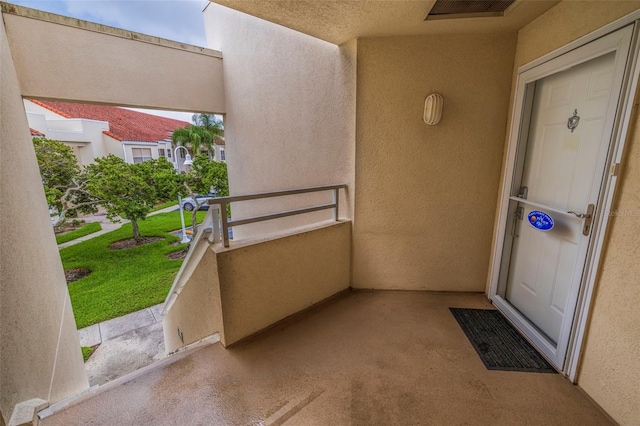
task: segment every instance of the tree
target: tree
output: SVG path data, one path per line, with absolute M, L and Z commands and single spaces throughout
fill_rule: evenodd
M 39 137 L 32 138 L 48 205 L 57 211 L 58 219 L 53 226 L 59 226 L 65 222 L 68 211 L 77 210 L 87 213 L 92 213 L 97 211 L 96 205 L 99 200 L 85 189 L 88 183 L 87 176 L 78 165 L 72 149 L 59 141 Z
M 199 113 L 192 116 L 193 124 L 175 130 L 172 135 L 172 141 L 175 145 L 179 145 L 191 148 L 192 152 L 197 155 L 202 152 L 202 148 L 207 148 L 208 153 L 215 152 L 215 145 L 216 141 L 223 141 L 224 130 L 222 121 L 216 118 L 215 115 Z
M 168 161 L 164 156 L 157 159 L 148 160 L 138 164 L 138 167 L 143 170 L 147 181 L 156 190 L 157 201 L 165 201 L 175 199 L 182 182 L 173 164 Z
M 174 130 L 172 137 L 172 142 L 176 145 L 180 146 L 190 147 L 194 154 L 199 154 L 204 146 L 205 147 L 212 151 L 214 144 L 214 140 L 212 134 L 207 130 L 205 128 L 193 125 L 190 125 Z
M 142 239 L 137 221 L 144 220 L 157 200 L 157 193 L 150 172 L 150 166 L 143 163 L 137 164 L 130 164 L 111 154 L 102 158 L 96 158 L 95 162 L 87 167 L 88 182 L 87 187 L 88 191 L 96 197 L 102 199 L 101 204 L 107 211 L 107 218 L 115 222 L 121 217 L 131 221 L 133 232 L 133 238 L 139 243 Z
M 211 161 L 207 156 L 201 154 L 196 156 L 193 161 L 193 165 L 189 173 L 181 176 L 183 180 L 182 184 L 187 191 L 188 195 L 192 197 L 196 205 L 192 212 L 192 217 L 193 229 L 194 235 L 197 231 L 196 217 L 198 209 L 202 207 L 195 196 L 198 193 L 208 193 L 213 189 L 217 196 L 228 196 L 229 192 L 227 167 L 226 163 L 222 162 Z
M 192 117 L 192 121 L 194 125 L 201 127 L 205 129 L 210 132 L 214 140 L 214 142 L 223 140 L 224 133 L 224 129 L 222 120 L 217 119 L 215 115 L 211 114 L 205 114 L 202 113 L 198 114 L 194 114 Z

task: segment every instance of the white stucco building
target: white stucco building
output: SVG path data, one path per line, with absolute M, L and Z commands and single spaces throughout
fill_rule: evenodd
M 92 163 L 95 158 L 112 154 L 121 158 L 130 164 L 161 157 L 173 162 L 171 135 L 175 129 L 189 125 L 187 122 L 112 106 L 63 102 L 59 101 L 43 101 L 31 99 L 23 100 L 30 128 L 33 136 L 42 136 L 63 142 L 72 148 L 80 166 Z

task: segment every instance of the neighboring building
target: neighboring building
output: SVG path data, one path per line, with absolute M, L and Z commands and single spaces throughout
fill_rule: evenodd
M 212 158 L 216 161 L 219 161 L 226 162 L 225 142 L 224 138 L 220 139 L 216 139 L 214 147 L 215 151 L 215 156 Z
M 129 163 L 136 163 L 165 156 L 169 162 L 174 162 L 171 141 L 171 134 L 176 129 L 191 124 L 184 121 L 149 114 L 113 106 L 55 101 L 48 101 L 25 99 L 24 103 L 32 136 L 41 136 L 60 141 L 72 147 L 80 165 L 91 164 L 95 158 L 114 154 Z
M 209 156 L 210 159 L 215 161 L 226 162 L 225 143 L 224 136 L 220 139 L 214 139 L 213 152 L 209 152 L 208 148 L 202 148 L 201 153 Z M 177 152 L 177 156 L 179 163 L 179 169 L 182 171 L 186 170 L 183 164 L 186 158 L 186 154 L 184 150 L 180 149 Z M 191 148 L 187 147 L 189 153 L 193 158 L 194 154 Z M 173 146 L 174 150 L 176 147 L 174 144 Z

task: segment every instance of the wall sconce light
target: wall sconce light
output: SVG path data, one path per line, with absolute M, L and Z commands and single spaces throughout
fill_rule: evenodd
M 434 93 L 426 97 L 424 106 L 423 121 L 428 125 L 436 125 L 440 121 L 442 116 L 443 102 L 443 98 L 439 93 Z

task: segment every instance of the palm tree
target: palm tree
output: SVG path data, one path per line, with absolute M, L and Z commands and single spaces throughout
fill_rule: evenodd
M 215 144 L 220 141 L 224 142 L 224 129 L 222 120 L 217 119 L 215 115 L 209 114 L 199 113 L 201 114 L 195 114 L 192 116 L 192 120 L 195 125 L 205 129 L 211 134 L 213 143 L 207 147 L 209 154 L 210 159 L 214 159 L 211 156 L 211 152 L 215 153 Z
M 211 114 L 205 114 L 201 113 L 199 114 L 193 114 L 192 119 L 194 125 L 204 128 L 210 132 L 215 142 L 217 140 L 223 140 L 224 128 L 222 120 L 217 119 L 215 115 Z
M 193 153 L 196 154 L 200 153 L 203 147 L 210 149 L 213 147 L 214 141 L 213 137 L 210 131 L 202 127 L 194 125 L 189 125 L 182 128 L 179 128 L 174 131 L 172 135 L 172 142 L 177 146 L 182 145 L 180 146 L 190 147 Z

